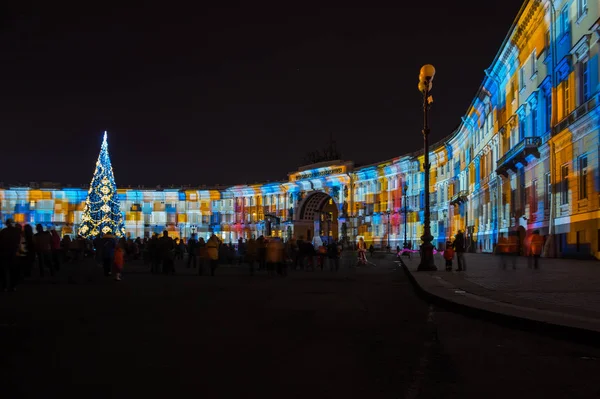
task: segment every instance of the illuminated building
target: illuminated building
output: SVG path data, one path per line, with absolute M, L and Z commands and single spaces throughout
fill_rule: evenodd
M 404 210 L 406 204 L 408 239 L 416 250 L 421 237 L 425 193 L 430 194 L 432 234 L 438 247 L 462 228 L 472 240 L 471 249 L 480 252 L 492 252 L 500 233 L 518 234 L 522 240 L 535 229 L 550 237 L 547 254 L 562 256 L 600 256 L 600 169 L 599 112 L 600 94 L 598 61 L 600 24 L 598 2 L 582 0 L 560 1 L 525 1 L 499 52 L 485 72 L 486 76 L 456 130 L 430 147 L 431 170 L 430 187 L 423 187 L 423 152 L 416 152 L 368 166 L 355 168 L 351 162 L 333 161 L 310 165 L 290 174 L 287 181 L 213 188 L 121 188 L 118 193 L 127 233 L 136 238 L 167 229 L 172 235 L 187 236 L 194 232 L 206 237 L 212 230 L 227 242 L 254 235 L 300 236 L 329 235 L 354 239 L 360 235 L 376 246 L 402 246 L 404 234 Z M 7 187 L 0 190 L 2 220 L 12 216 L 17 222 L 39 223 L 56 226 L 64 233 L 74 234 L 80 223 L 88 188 L 65 188 L 42 184 L 25 187 Z M 405 205 L 403 186 L 408 186 Z

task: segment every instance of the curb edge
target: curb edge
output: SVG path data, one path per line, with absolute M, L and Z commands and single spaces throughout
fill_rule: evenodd
M 553 338 L 591 346 L 600 348 L 600 333 L 592 330 L 560 324 L 545 322 L 499 312 L 495 312 L 477 307 L 461 304 L 434 294 L 426 290 L 418 283 L 409 269 L 401 258 L 400 263 L 411 284 L 419 296 L 426 301 L 449 311 L 465 315 L 469 317 L 481 319 L 503 326 L 524 331 L 533 332 Z

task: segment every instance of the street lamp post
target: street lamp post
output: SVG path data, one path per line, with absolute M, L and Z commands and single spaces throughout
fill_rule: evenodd
M 417 271 L 435 271 L 437 268 L 434 263 L 432 242 L 433 238 L 431 234 L 430 219 L 429 176 L 430 169 L 429 156 L 429 143 L 428 138 L 430 131 L 428 121 L 428 111 L 434 99 L 429 95 L 432 88 L 432 81 L 435 74 L 435 68 L 431 65 L 427 64 L 422 67 L 420 71 L 418 87 L 423 96 L 423 129 L 422 131 L 424 139 L 424 169 L 425 177 L 424 181 L 425 199 L 424 222 L 424 232 L 421 238 L 423 242 L 421 246 L 421 260 Z
M 406 182 L 403 187 L 404 199 L 404 238 L 403 249 L 407 249 L 408 244 L 407 239 L 407 207 L 408 203 L 407 202 L 407 197 L 408 185 Z
M 387 217 L 387 250 L 389 253 L 390 249 L 390 218 L 391 212 L 389 209 L 386 211 Z

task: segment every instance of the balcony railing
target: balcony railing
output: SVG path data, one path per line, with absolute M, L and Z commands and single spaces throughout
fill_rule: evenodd
M 573 123 L 587 114 L 592 110 L 597 107 L 598 103 L 597 97 L 594 96 L 583 104 L 578 107 L 566 117 L 553 127 L 552 134 L 555 135 L 561 132 Z
M 529 155 L 533 155 L 538 159 L 540 155 L 538 149 L 541 144 L 541 137 L 526 137 L 518 143 L 503 156 L 498 161 L 498 167 L 495 173 L 508 177 L 508 170 L 516 172 L 518 164 L 527 165 L 527 158 Z
M 469 194 L 467 190 L 462 190 L 453 196 L 450 202 L 451 205 L 459 205 L 467 201 L 468 199 L 468 194 Z

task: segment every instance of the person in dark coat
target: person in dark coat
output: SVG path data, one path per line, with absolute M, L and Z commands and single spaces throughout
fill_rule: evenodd
M 51 251 L 51 243 L 52 239 L 50 233 L 44 230 L 42 224 L 36 224 L 36 230 L 37 232 L 34 236 L 34 241 L 39 267 L 41 277 L 44 277 L 45 271 L 44 273 L 45 267 L 48 267 L 51 276 L 54 276 L 54 266 L 52 262 Z
M 15 290 L 15 287 L 18 282 L 15 272 L 18 266 L 17 263 L 17 255 L 20 245 L 20 232 L 13 224 L 12 218 L 6 221 L 6 227 L 0 231 L 0 290 L 4 291 Z
M 175 274 L 174 261 L 174 242 L 172 238 L 168 236 L 168 231 L 163 231 L 163 236 L 159 240 L 159 246 L 158 244 L 159 251 L 162 261 L 164 274 Z
M 187 243 L 187 249 L 188 257 L 187 268 L 190 268 L 193 263 L 193 268 L 197 267 L 198 244 L 198 240 L 196 239 L 196 235 L 197 234 L 193 233 Z
M 341 250 L 341 246 L 339 245 L 332 239 L 329 243 L 327 247 L 327 254 L 329 261 L 329 266 L 331 271 L 339 271 L 340 261 Z
M 466 263 L 464 257 L 464 253 L 466 248 L 464 232 L 461 230 L 459 230 L 455 237 L 453 245 L 454 249 L 456 253 L 458 267 L 457 271 L 466 271 Z
M 161 259 L 159 251 L 159 239 L 156 233 L 152 235 L 152 236 L 148 243 L 148 255 L 150 259 L 151 265 L 151 273 L 160 273 L 161 263 Z
M 117 240 L 115 236 L 109 233 L 102 236 L 101 241 L 101 255 L 104 275 L 108 277 L 112 274 L 112 269 L 115 251 L 117 244 Z

